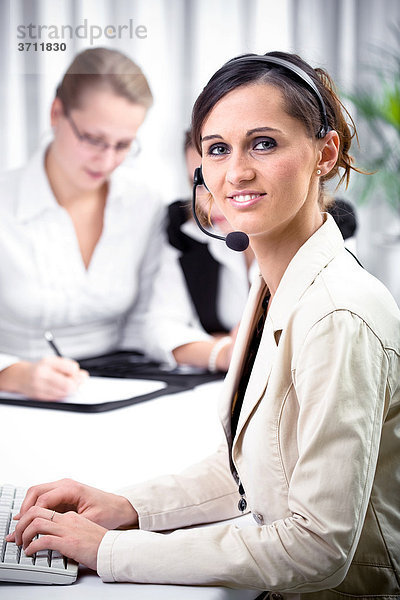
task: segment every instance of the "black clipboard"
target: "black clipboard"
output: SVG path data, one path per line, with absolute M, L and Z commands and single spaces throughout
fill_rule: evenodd
M 134 351 L 120 351 L 79 360 L 81 368 L 85 369 L 93 376 L 155 380 L 163 382 L 167 385 L 159 390 L 145 394 L 123 399 L 90 404 L 76 403 L 70 402 L 66 403 L 55 401 L 45 401 L 33 399 L 17 399 L 4 397 L 0 398 L 0 404 L 57 410 L 81 412 L 86 413 L 95 413 L 108 411 L 151 400 L 163 396 L 185 391 L 207 382 L 221 380 L 225 375 L 221 373 L 211 373 L 207 371 L 188 367 L 178 367 L 171 370 L 158 363 L 148 360 L 144 355 Z

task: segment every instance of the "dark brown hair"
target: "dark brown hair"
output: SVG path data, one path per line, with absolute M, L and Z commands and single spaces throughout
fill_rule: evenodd
M 197 149 L 201 152 L 201 130 L 206 119 L 217 102 L 231 91 L 241 86 L 262 83 L 273 85 L 282 91 L 285 102 L 285 109 L 289 115 L 302 122 L 310 136 L 316 136 L 321 127 L 321 110 L 315 93 L 303 82 L 287 68 L 263 61 L 240 61 L 236 59 L 258 55 L 248 54 L 230 60 L 215 73 L 196 100 L 192 115 L 192 139 Z M 320 179 L 320 205 L 325 209 L 331 202 L 330 198 L 324 198 L 323 183 L 339 174 L 340 178 L 338 186 L 343 182 L 348 185 L 351 170 L 359 171 L 353 164 L 353 157 L 349 154 L 352 138 L 357 135 L 353 120 L 339 99 L 332 80 L 326 71 L 320 68 L 314 69 L 297 55 L 278 51 L 265 54 L 265 56 L 277 57 L 289 62 L 302 69 L 313 81 L 321 95 L 325 105 L 329 127 L 339 133 L 340 145 L 337 161 L 333 169 Z M 340 176 L 339 168 L 344 171 Z
M 197 150 L 197 148 L 194 143 L 192 137 L 192 133 L 190 129 L 184 131 L 184 152 L 186 153 L 188 149 L 193 147 L 194 148 Z
M 152 94 L 146 78 L 139 67 L 128 57 L 119 51 L 103 48 L 92 48 L 79 53 L 74 59 L 64 76 L 56 92 L 56 96 L 60 98 L 67 114 L 72 108 L 78 108 L 81 104 L 83 95 L 86 90 L 96 88 L 108 89 L 117 95 L 125 98 L 133 104 L 138 104 L 147 108 L 151 106 L 153 101 Z

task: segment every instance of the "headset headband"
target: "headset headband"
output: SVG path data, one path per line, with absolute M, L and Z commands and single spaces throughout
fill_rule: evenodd
M 230 63 L 235 62 L 260 62 L 270 64 L 275 64 L 285 68 L 293 73 L 303 82 L 308 86 L 315 95 L 319 104 L 322 125 L 317 134 L 317 138 L 323 138 L 331 128 L 328 123 L 325 104 L 321 95 L 316 85 L 309 75 L 302 69 L 296 65 L 286 60 L 274 56 L 256 55 L 258 56 L 253 55 L 249 56 L 240 56 L 229 61 Z

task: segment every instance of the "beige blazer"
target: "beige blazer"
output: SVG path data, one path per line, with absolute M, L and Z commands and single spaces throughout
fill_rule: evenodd
M 129 488 L 124 493 L 139 513 L 140 530 L 107 532 L 98 551 L 98 571 L 103 580 L 196 585 L 217 585 L 275 591 L 276 598 L 322 600 L 346 598 L 398 598 L 400 594 L 400 312 L 385 287 L 359 266 L 354 258 L 344 249 L 343 240 L 332 218 L 328 216 L 324 224 L 301 248 L 289 264 L 269 309 L 260 345 L 244 400 L 235 440 L 230 437 L 230 411 L 257 311 L 266 289 L 260 275 L 252 287 L 221 399 L 220 415 L 227 439 L 216 454 L 179 475 L 169 476 Z M 238 516 L 238 486 L 231 472 L 237 473 L 244 487 L 248 508 L 255 517 L 254 524 L 241 528 L 229 523 L 204 528 L 181 529 L 165 535 L 159 532 Z

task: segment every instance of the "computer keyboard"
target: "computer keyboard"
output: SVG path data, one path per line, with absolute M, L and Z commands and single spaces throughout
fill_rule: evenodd
M 25 495 L 26 490 L 12 485 L 0 485 L 0 581 L 42 584 L 59 584 L 64 585 L 73 583 L 77 578 L 78 564 L 63 556 L 57 551 L 46 550 L 40 551 L 31 556 L 27 556 L 22 548 L 14 543 L 6 542 L 5 537 L 14 530 L 17 522 L 13 520 L 13 516 L 18 513 Z

